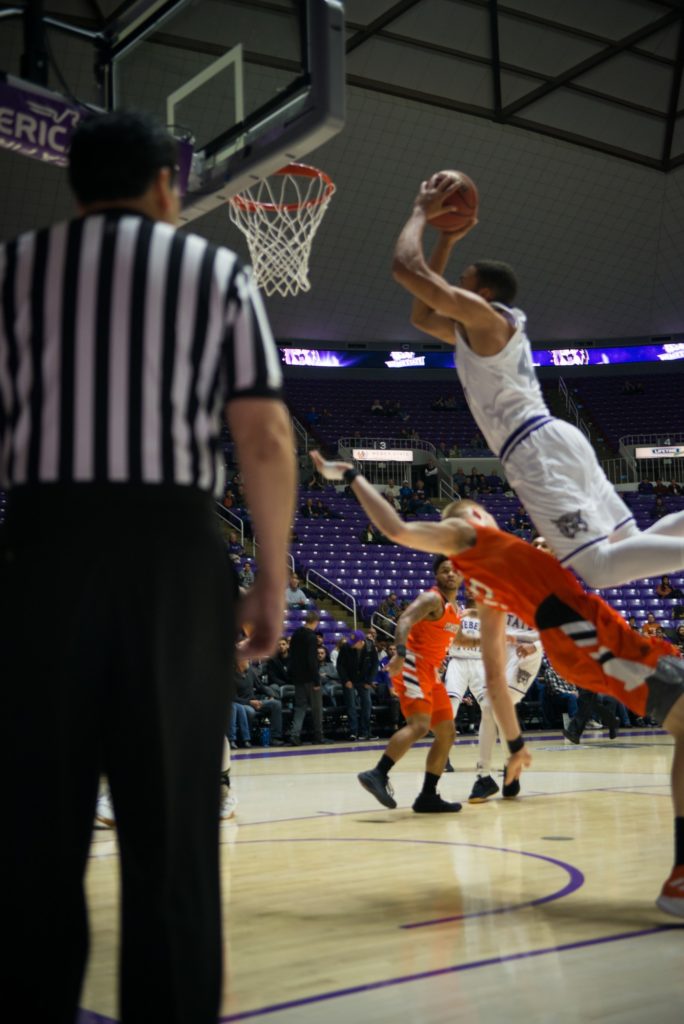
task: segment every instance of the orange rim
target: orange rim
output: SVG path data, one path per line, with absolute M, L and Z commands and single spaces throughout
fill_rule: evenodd
M 290 163 L 273 173 L 280 175 L 290 175 L 311 178 L 317 178 L 325 184 L 325 189 L 320 196 L 300 202 L 278 204 L 248 199 L 238 193 L 227 201 L 242 211 L 251 212 L 263 211 L 267 212 L 294 211 L 303 208 L 319 206 L 330 197 L 335 188 L 334 182 L 327 174 L 312 166 L 300 163 Z

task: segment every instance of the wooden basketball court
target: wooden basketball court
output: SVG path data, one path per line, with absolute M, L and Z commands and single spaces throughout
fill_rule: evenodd
M 610 1021 L 680 1023 L 684 1005 L 684 924 L 661 913 L 653 903 L 672 864 L 672 809 L 668 791 L 672 743 L 663 732 L 632 730 L 610 742 L 605 733 L 588 733 L 578 748 L 552 733 L 530 736 L 534 762 L 518 799 L 465 806 L 458 815 L 420 816 L 410 810 L 420 785 L 426 744 L 410 752 L 392 774 L 399 808 L 387 811 L 359 786 L 355 773 L 376 763 L 383 743 L 246 752 L 233 758 L 234 787 L 240 802 L 235 820 L 222 825 L 226 980 L 221 1020 L 306 1024 L 354 1022 L 549 1022 Z M 116 1021 L 117 865 L 115 833 L 95 832 L 88 877 L 94 943 L 83 1001 L 82 1023 Z M 445 776 L 440 787 L 445 798 L 465 801 L 474 779 L 475 741 L 461 739 L 452 757 L 457 772 Z

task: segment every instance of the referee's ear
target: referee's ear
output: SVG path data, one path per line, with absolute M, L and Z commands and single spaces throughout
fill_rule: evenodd
M 150 201 L 154 208 L 154 213 L 150 212 L 155 219 L 178 226 L 181 206 L 179 188 L 177 183 L 175 169 L 168 167 L 162 167 L 157 172 L 153 181 L 148 190 Z

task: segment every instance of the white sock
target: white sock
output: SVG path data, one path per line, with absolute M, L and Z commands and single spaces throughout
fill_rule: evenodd
M 227 771 L 230 771 L 231 765 L 231 749 L 228 741 L 224 736 L 223 747 L 223 755 L 221 769 L 222 774 Z
M 491 774 L 491 767 L 493 752 L 497 737 L 497 725 L 492 711 L 486 701 L 481 706 L 481 719 L 478 737 L 478 762 L 476 767 L 477 775 L 486 776 Z

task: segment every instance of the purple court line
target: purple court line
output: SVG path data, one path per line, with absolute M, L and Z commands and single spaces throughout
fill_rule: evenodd
M 232 752 L 232 760 L 238 761 L 287 758 L 297 756 L 323 756 L 333 754 L 374 750 L 384 750 L 387 740 L 376 744 L 338 745 L 320 749 L 296 747 L 285 749 L 275 749 L 271 748 L 245 753 L 238 753 Z M 528 733 L 525 737 L 526 742 L 545 742 L 563 740 L 562 732 L 538 735 Z M 625 739 L 655 735 L 662 736 L 669 735 L 665 730 L 657 729 L 645 729 L 643 730 L 631 730 L 625 735 Z M 457 737 L 455 747 L 477 745 L 479 738 L 475 735 L 471 738 Z M 431 741 L 422 741 L 414 744 L 412 749 L 426 748 L 431 745 Z M 593 730 L 591 735 L 598 736 L 607 735 L 607 730 Z
M 269 1005 L 258 1009 L 230 1014 L 220 1018 L 220 1024 L 229 1024 L 234 1021 L 244 1020 L 309 1005 L 423 980 L 526 959 L 640 937 L 677 929 L 682 930 L 682 926 L 674 925 L 658 925 L 650 928 L 603 937 L 585 940 L 497 957 L 493 957 L 472 962 L 408 975 L 402 975 L 376 982 L 350 987 L 299 999 Z M 101 1024 L 111 1024 L 104 1017 Z
M 456 915 L 409 924 L 398 925 L 401 929 L 408 930 L 457 921 L 502 914 L 558 900 L 576 891 L 584 884 L 585 878 L 582 872 L 571 864 L 546 855 L 508 848 L 458 841 L 371 837 L 343 837 L 319 839 L 308 837 L 294 837 L 290 838 L 236 841 L 233 846 L 279 843 L 311 843 L 316 842 L 363 843 L 367 842 L 418 845 L 433 845 L 453 847 L 463 847 L 517 855 L 544 861 L 560 868 L 568 874 L 569 880 L 562 888 L 548 895 L 521 903 L 494 909 Z
M 666 924 L 624 933 L 579 941 L 475 961 L 408 975 L 404 975 L 356 986 L 349 987 L 298 999 L 268 1005 L 257 1009 L 230 1014 L 219 1018 L 220 1024 L 229 1024 L 234 1021 L 244 1020 L 305 1006 L 433 978 L 516 961 L 530 959 L 554 953 L 558 953 L 652 935 L 674 930 L 684 930 L 680 925 Z M 87 1010 L 80 1010 L 76 1024 L 118 1024 L 115 1019 Z

